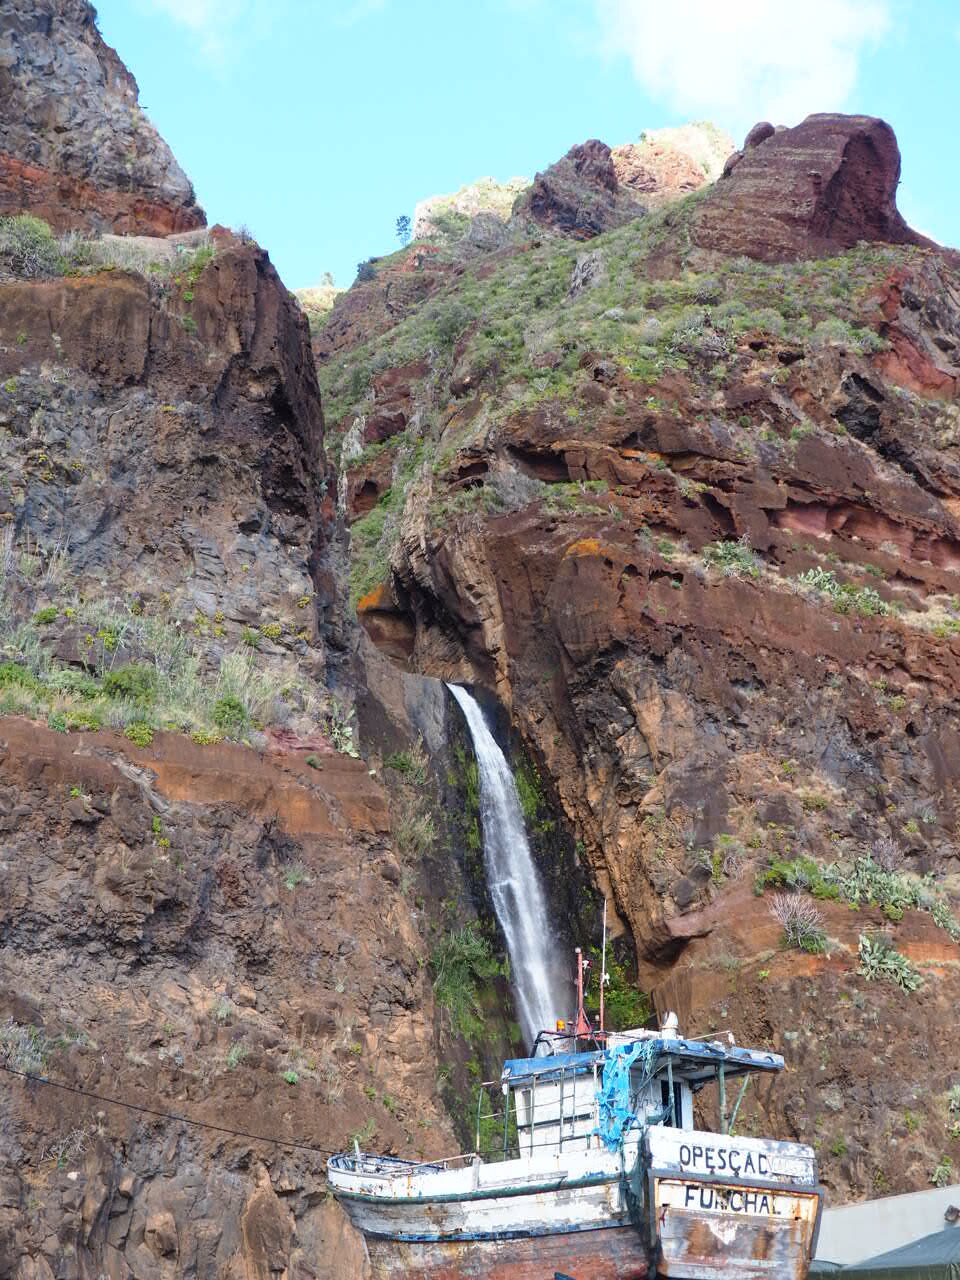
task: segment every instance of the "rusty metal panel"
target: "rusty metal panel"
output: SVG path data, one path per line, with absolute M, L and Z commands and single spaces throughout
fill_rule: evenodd
M 665 1276 L 681 1276 L 688 1280 L 804 1280 L 808 1268 L 820 1210 L 820 1193 L 787 1186 L 771 1187 L 756 1184 L 721 1183 L 715 1180 L 653 1177 L 653 1205 L 660 1249 L 658 1271 Z

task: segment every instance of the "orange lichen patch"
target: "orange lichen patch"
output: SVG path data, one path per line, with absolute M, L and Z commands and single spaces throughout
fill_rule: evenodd
M 598 539 L 594 538 L 583 538 L 574 542 L 569 545 L 564 553 L 564 558 L 575 556 L 596 556 L 604 554 L 602 546 Z
M 384 582 L 375 587 L 358 601 L 357 608 L 358 615 L 370 611 L 393 611 L 396 607 L 389 584 Z

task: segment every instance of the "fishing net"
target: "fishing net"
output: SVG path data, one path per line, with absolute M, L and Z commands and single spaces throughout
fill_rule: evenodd
M 609 1150 L 614 1151 L 621 1147 L 626 1131 L 638 1121 L 631 1099 L 630 1077 L 632 1069 L 638 1062 L 643 1070 L 639 1088 L 643 1087 L 653 1074 L 662 1047 L 660 1040 L 651 1038 L 608 1050 L 605 1057 L 602 1085 L 598 1096 L 599 1118 L 597 1132 Z

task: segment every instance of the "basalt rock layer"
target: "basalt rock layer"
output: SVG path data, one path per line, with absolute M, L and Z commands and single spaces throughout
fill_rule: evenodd
M 205 219 L 189 182 L 167 145 L 139 109 L 137 83 L 113 50 L 104 43 L 96 27 L 94 7 L 86 0 L 8 0 L 0 17 L 0 214 L 34 213 L 59 231 L 76 230 L 159 235 L 204 226 Z
M 323 473 L 322 418 L 306 323 L 262 250 L 226 239 L 195 280 L 159 281 L 119 271 L 53 280 L 0 282 L 0 317 L 9 340 L 0 348 L 2 451 L 9 478 L 0 501 L 0 513 L 17 538 L 68 548 L 75 585 L 83 590 L 102 580 L 154 607 L 162 595 L 168 609 L 185 619 L 222 613 L 224 645 L 244 626 L 274 620 L 289 629 L 291 644 L 313 646 L 322 672 L 325 588 L 319 557 L 323 536 L 317 477 Z M 300 599 L 310 599 L 310 610 L 295 607 Z
M 818 1144 L 824 1181 L 839 1200 L 925 1186 L 944 1155 L 960 1158 L 947 1095 L 956 1048 L 950 1012 L 960 994 L 957 701 L 960 576 L 960 281 L 954 256 L 917 245 L 891 206 L 898 156 L 888 128 L 874 121 L 814 117 L 797 131 L 755 133 L 752 149 L 714 189 L 591 239 L 589 273 L 579 250 L 549 237 L 460 275 L 430 300 L 430 315 L 464 313 L 459 334 L 444 347 L 412 317 L 378 339 L 376 364 L 344 439 L 378 409 L 396 352 L 396 386 L 404 386 L 405 431 L 341 459 L 359 613 L 370 636 L 396 663 L 495 691 L 530 748 L 589 869 L 635 949 L 640 983 L 693 1034 L 728 1025 L 741 1043 L 765 1043 L 786 1054 L 788 1074 L 745 1100 L 740 1127 Z M 862 938 L 883 935 L 922 981 L 915 992 L 865 975 Z M 790 222 L 782 192 L 818 165 L 831 195 Z M 799 902 L 820 914 L 809 951 L 786 945 L 781 913 Z M 743 190 L 758 206 L 753 222 L 732 216 L 738 174 L 745 165 Z M 723 239 L 702 250 L 721 208 L 732 214 Z

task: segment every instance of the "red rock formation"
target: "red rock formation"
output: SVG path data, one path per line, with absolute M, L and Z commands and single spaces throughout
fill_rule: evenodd
M 8 0 L 3 15 L 5 53 L 0 75 L 0 215 L 31 211 L 56 229 L 161 235 L 203 226 L 206 218 L 196 202 L 192 187 L 164 141 L 139 109 L 137 82 L 97 31 L 95 10 L 88 0 Z
M 771 132 L 768 125 L 751 130 L 745 151 L 736 156 L 696 213 L 691 234 L 696 245 L 725 253 L 742 254 L 771 262 L 824 255 L 850 247 L 863 240 L 900 244 L 929 244 L 906 225 L 896 208 L 896 191 L 900 173 L 900 156 L 893 130 L 884 121 L 870 117 L 816 113 L 794 128 Z
M 877 1072 L 890 1040 L 874 1023 L 907 1028 L 912 1016 L 893 987 L 885 991 L 858 973 L 859 932 L 884 922 L 868 903 L 823 906 L 829 956 L 787 949 L 756 874 L 799 857 L 851 866 L 886 837 L 905 875 L 931 873 L 943 906 L 960 919 L 955 875 L 960 756 L 955 725 L 960 664 L 960 432 L 960 273 L 955 256 L 906 244 L 855 249 L 828 263 L 778 269 L 736 262 L 745 254 L 798 257 L 865 232 L 910 238 L 882 200 L 896 166 L 885 125 L 849 120 L 837 128 L 830 198 L 791 222 L 770 163 L 765 220 L 738 214 L 731 200 L 741 174 L 797 131 L 754 130 L 746 154 L 710 195 L 731 215 L 721 252 L 689 255 L 682 278 L 662 280 L 702 231 L 696 203 L 658 222 L 664 254 L 655 264 L 626 265 L 608 250 L 605 288 L 620 287 L 623 302 L 571 334 L 569 285 L 580 265 L 564 245 L 529 246 L 531 297 L 521 299 L 522 258 L 491 267 L 491 297 L 470 298 L 480 314 L 508 279 L 524 334 L 545 337 L 512 356 L 508 376 L 464 385 L 460 375 L 484 348 L 467 328 L 448 357 L 427 349 L 434 373 L 414 389 L 426 461 L 408 485 L 398 538 L 379 552 L 385 580 L 358 601 L 367 635 L 400 665 L 494 690 L 533 754 L 593 873 L 637 948 L 641 985 L 695 1029 L 731 1024 L 741 1040 L 763 1040 L 788 1056 L 787 1087 L 755 1101 L 751 1124 L 808 1140 L 816 1131 L 836 1136 L 850 1106 L 858 1116 L 856 1151 L 848 1160 L 823 1149 L 824 1180 L 841 1197 L 925 1186 L 943 1138 L 942 1089 L 936 1062 L 918 1060 L 904 1073 Z M 909 912 L 884 927 L 926 978 L 916 1006 L 935 1025 L 935 1056 L 955 1051 L 945 1024 L 958 997 L 956 940 L 927 912 Z M 888 1123 L 909 1095 L 921 1097 L 923 1143 L 888 1148 Z M 786 191 L 811 153 L 806 143 L 786 148 L 794 169 L 780 169 Z M 558 302 L 545 304 L 538 282 L 563 264 Z M 397 356 L 410 359 L 410 325 Z
M 631 190 L 621 189 L 610 148 L 600 140 L 591 140 L 575 146 L 560 160 L 535 177 L 533 184 L 518 199 L 514 207 L 513 220 L 522 224 L 527 220 L 575 239 L 588 239 L 638 216 L 644 209 Z
M 0 721 L 0 878 L 0 1062 L 36 1071 L 36 1059 L 16 1057 L 18 1029 L 41 1060 L 43 1074 L 71 1086 L 233 1130 L 329 1149 L 369 1122 L 372 1097 L 388 1096 L 392 1109 L 376 1105 L 377 1144 L 406 1150 L 417 1115 L 416 1145 L 438 1154 L 454 1144 L 447 1120 L 422 1088 L 433 1076 L 432 1007 L 408 910 L 396 889 L 402 872 L 389 845 L 386 796 L 363 762 L 334 753 L 312 769 L 301 759 L 263 759 L 240 745 L 198 746 L 179 735 L 160 735 L 147 751 L 114 734 L 64 735 L 8 715 Z M 188 1126 L 4 1076 L 0 1113 L 0 1275 L 20 1279 L 61 1274 L 267 1278 L 301 1272 L 326 1280 L 362 1280 L 362 1246 L 324 1197 L 323 1154 Z
M 611 155 L 618 182 L 622 188 L 634 194 L 639 201 L 648 206 L 654 207 L 678 198 L 703 186 L 707 180 L 702 167 L 692 157 L 666 142 L 653 140 L 642 144 L 626 144 L 614 148 Z

